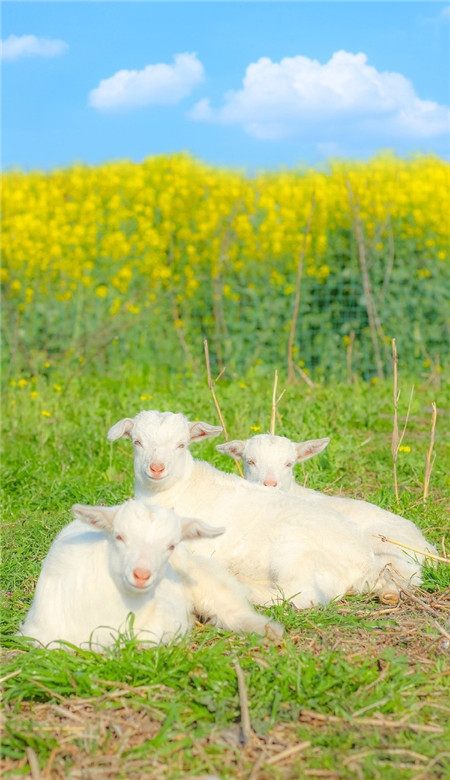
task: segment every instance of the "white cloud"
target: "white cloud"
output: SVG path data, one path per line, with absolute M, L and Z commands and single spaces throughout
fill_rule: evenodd
M 173 65 L 162 63 L 147 66 L 142 70 L 123 70 L 119 71 L 111 77 L 101 81 L 98 87 L 92 90 L 89 95 L 89 104 L 95 108 L 100 109 L 133 108 L 146 106 L 151 104 L 164 105 L 174 105 L 192 92 L 193 88 L 204 80 L 204 68 L 195 53 L 184 53 L 175 55 Z
M 339 142 L 347 137 L 365 133 L 370 137 L 422 139 L 444 134 L 450 130 L 450 108 L 433 102 L 421 100 L 415 93 L 412 83 L 400 73 L 378 71 L 368 64 L 366 55 L 337 51 L 325 65 L 303 56 L 285 58 L 276 63 L 265 56 L 247 67 L 241 90 L 225 92 L 222 105 L 215 109 L 206 98 L 197 102 L 187 116 L 194 121 L 241 125 L 246 133 L 254 137 L 267 140 L 294 137 L 319 143 Z
M 68 49 L 68 45 L 64 40 L 39 38 L 33 35 L 27 35 L 17 36 L 12 34 L 5 40 L 1 42 L 1 59 L 6 60 L 13 60 L 25 57 L 33 56 L 52 57 L 58 56 L 64 53 Z

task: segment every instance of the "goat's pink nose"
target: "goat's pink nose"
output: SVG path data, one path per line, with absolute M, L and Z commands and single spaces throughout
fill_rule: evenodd
M 155 463 L 150 465 L 150 470 L 154 475 L 160 474 L 164 471 L 165 467 L 164 464 L 160 463 Z
M 138 585 L 145 585 L 148 581 L 150 579 L 151 573 L 148 569 L 137 568 L 133 570 L 133 575 Z
M 263 484 L 266 486 L 276 487 L 278 482 L 272 479 L 266 479 Z

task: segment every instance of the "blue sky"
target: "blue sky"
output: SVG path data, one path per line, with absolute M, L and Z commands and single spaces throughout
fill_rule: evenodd
M 62 2 L 29 2 L 2 0 L 2 168 L 49 169 L 79 162 L 94 164 L 115 159 L 141 160 L 155 154 L 187 151 L 206 162 L 249 170 L 320 163 L 331 157 L 369 157 L 381 149 L 391 149 L 401 155 L 432 152 L 449 159 L 450 4 L 441 2 L 349 2 L 220 1 Z

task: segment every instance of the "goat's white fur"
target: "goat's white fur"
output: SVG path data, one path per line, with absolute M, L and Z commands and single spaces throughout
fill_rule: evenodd
M 187 545 L 190 551 L 209 556 L 247 584 L 253 603 L 266 604 L 288 598 L 299 608 L 326 603 L 351 589 L 360 592 L 374 587 L 377 579 L 375 560 L 367 539 L 356 526 L 331 508 L 322 507 L 319 513 L 307 501 L 249 483 L 234 475 L 224 473 L 204 462 L 194 460 L 188 448 L 191 442 L 218 435 L 222 429 L 203 422 L 190 422 L 184 415 L 167 412 L 143 411 L 134 418 L 125 418 L 114 425 L 107 434 L 110 442 L 123 436 L 130 438 L 134 443 L 135 497 L 146 503 L 173 507 L 176 512 L 206 519 L 212 524 L 226 527 L 226 533 L 218 539 L 200 539 Z
M 391 564 L 397 573 L 408 582 L 419 586 L 422 580 L 421 571 L 423 556 L 412 553 L 398 546 L 381 540 L 376 535 L 381 535 L 423 551 L 435 552 L 417 526 L 411 521 L 365 501 L 344 497 L 332 496 L 300 486 L 295 480 L 293 469 L 295 464 L 321 452 L 328 445 L 329 439 L 322 439 L 296 443 L 285 437 L 268 434 L 259 434 L 246 440 L 234 440 L 217 446 L 216 450 L 243 461 L 245 478 L 253 483 L 278 488 L 300 497 L 314 504 L 316 512 L 323 507 L 330 507 L 344 515 L 348 520 L 358 525 L 367 536 L 375 554 L 380 570 L 387 564 Z M 398 585 L 386 582 L 386 592 L 393 593 L 398 592 Z
M 210 526 L 199 520 L 180 518 L 171 509 L 145 506 L 134 499 L 115 507 L 94 507 L 75 504 L 73 510 L 76 519 L 62 530 L 53 543 L 43 565 L 31 607 L 19 632 L 45 646 L 60 641 L 101 650 L 113 644 L 119 635 L 132 635 L 142 642 L 153 644 L 165 643 L 185 634 L 193 623 L 195 602 L 203 616 L 224 628 L 246 632 L 253 631 L 264 634 L 269 620 L 254 611 L 247 600 L 245 589 L 226 572 L 224 578 L 216 578 L 208 568 L 209 562 L 194 561 L 183 549 L 182 539 L 221 535 L 224 529 Z M 276 623 L 269 623 L 273 633 L 279 635 L 281 631 Z M 203 594 L 205 581 L 209 582 L 210 593 Z M 170 555 L 177 561 L 177 571 L 171 566 Z M 200 569 L 202 576 L 200 589 L 197 573 Z M 130 613 L 134 613 L 133 623 L 129 619 Z

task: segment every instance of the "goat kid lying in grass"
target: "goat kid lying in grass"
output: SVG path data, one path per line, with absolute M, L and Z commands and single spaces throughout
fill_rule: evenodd
M 200 594 L 196 572 L 202 563 L 183 552 L 180 541 L 200 537 L 215 537 L 223 533 L 225 529 L 210 526 L 200 520 L 181 518 L 171 510 L 158 507 L 147 507 L 134 499 L 113 507 L 87 506 L 76 504 L 72 508 L 76 519 L 62 530 L 53 543 L 43 564 L 32 605 L 18 632 L 44 645 L 60 641 L 101 651 L 115 642 L 119 634 L 130 633 L 141 642 L 156 645 L 168 642 L 187 633 L 194 621 L 194 603 L 204 605 L 203 616 L 221 627 L 242 632 L 266 633 L 267 628 L 275 636 L 281 636 L 282 630 L 278 624 L 255 612 L 247 600 L 245 589 L 225 571 L 224 576 L 211 575 L 208 569 L 202 571 L 202 592 L 207 581 L 211 592 Z M 178 572 L 174 571 L 169 559 L 179 553 Z M 211 600 L 221 611 L 217 614 L 211 613 Z M 130 613 L 134 613 L 134 620 L 129 620 Z
M 412 521 L 394 514 L 366 501 L 343 497 L 332 496 L 300 486 L 295 480 L 293 469 L 295 464 L 306 460 L 322 452 L 329 443 L 329 438 L 319 439 L 296 443 L 285 437 L 268 434 L 258 434 L 246 440 L 235 440 L 215 446 L 218 451 L 243 461 L 245 478 L 253 483 L 279 489 L 312 502 L 318 510 L 323 506 L 330 507 L 339 512 L 356 525 L 366 534 L 375 554 L 379 570 L 390 563 L 406 584 L 420 585 L 422 581 L 421 569 L 425 556 L 404 550 L 400 546 L 381 541 L 376 535 L 381 535 L 420 550 L 436 553 L 435 549 L 429 544 L 420 530 Z M 397 603 L 400 593 L 399 587 L 394 582 L 382 595 L 383 601 L 389 603 Z
M 258 604 L 274 603 L 288 597 L 298 609 L 327 603 L 351 590 L 361 592 L 380 587 L 380 573 L 366 535 L 340 514 L 328 507 L 314 508 L 310 502 L 249 483 L 234 475 L 225 473 L 204 462 L 194 460 L 188 448 L 191 443 L 219 434 L 223 429 L 203 422 L 190 422 L 184 415 L 167 412 L 143 411 L 135 417 L 122 419 L 109 430 L 108 437 L 111 442 L 124 436 L 132 440 L 134 447 L 135 497 L 148 505 L 171 507 L 181 515 L 192 515 L 226 529 L 226 533 L 219 538 L 199 539 L 187 545 L 190 552 L 209 557 L 218 567 L 224 566 L 242 582 L 248 585 L 251 600 Z

